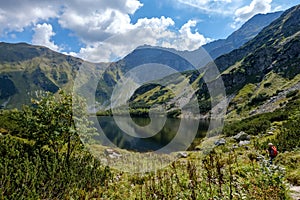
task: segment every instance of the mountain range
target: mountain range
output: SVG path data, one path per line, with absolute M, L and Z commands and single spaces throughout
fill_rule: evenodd
M 300 6 L 295 6 L 287 11 L 255 16 L 247 22 L 238 30 L 224 40 L 218 40 L 203 46 L 213 59 L 221 74 L 230 103 L 228 109 L 228 117 L 240 116 L 244 117 L 261 112 L 266 112 L 284 105 L 287 93 L 299 89 L 300 73 Z M 45 90 L 54 93 L 61 89 L 72 90 L 76 75 L 81 66 L 88 66 L 91 74 L 101 74 L 96 91 L 96 99 L 101 105 L 108 106 L 114 87 L 131 69 L 149 62 L 170 66 L 187 78 L 192 87 L 196 89 L 196 95 L 203 114 L 209 113 L 210 106 L 210 99 L 203 76 L 206 66 L 197 66 L 203 71 L 195 70 L 194 66 L 180 56 L 188 53 L 161 48 L 138 48 L 121 60 L 113 63 L 89 63 L 81 59 L 65 55 L 52 51 L 45 47 L 29 45 L 24 43 L 14 44 L 0 43 L 0 106 L 7 108 L 19 108 L 23 104 L 30 104 L 30 97 L 35 97 Z M 168 87 L 156 84 L 146 83 L 135 90 L 130 99 L 130 104 L 132 108 L 150 107 L 156 104 L 165 104 L 168 112 L 174 112 L 174 94 Z M 173 83 L 180 85 L 182 81 L 177 75 L 167 74 L 160 83 L 167 84 L 171 79 Z M 91 79 L 87 73 L 80 79 L 87 82 Z
M 240 47 L 250 40 L 254 38 L 263 28 L 267 26 L 276 19 L 284 12 L 281 11 L 279 12 L 272 13 L 266 14 L 258 14 L 253 17 L 244 24 L 240 28 L 225 39 L 220 39 L 207 44 L 202 47 L 210 54 L 210 56 L 214 59 L 215 59 L 220 56 Z

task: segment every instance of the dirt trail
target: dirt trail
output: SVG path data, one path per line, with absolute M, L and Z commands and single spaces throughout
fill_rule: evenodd
M 293 186 L 290 188 L 291 194 L 291 196 L 293 200 L 300 200 L 300 186 Z

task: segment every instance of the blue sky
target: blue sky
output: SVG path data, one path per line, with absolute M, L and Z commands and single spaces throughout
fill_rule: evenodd
M 94 62 L 111 61 L 124 56 L 138 46 L 145 44 L 173 48 L 180 50 L 194 50 L 206 43 L 216 39 L 225 38 L 255 14 L 272 12 L 287 9 L 300 3 L 300 0 L 193 0 L 79 0 L 71 0 L 67 1 L 55 0 L 12 0 L 8 1 L 0 0 L 0 41 L 13 43 L 20 42 L 46 46 L 56 51 L 76 56 Z

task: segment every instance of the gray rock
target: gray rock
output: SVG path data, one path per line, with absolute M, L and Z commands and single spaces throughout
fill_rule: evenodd
M 273 135 L 275 134 L 271 131 L 267 132 L 268 135 Z
M 122 157 L 122 155 L 118 152 L 112 149 L 105 149 L 104 154 L 108 157 L 112 159 L 114 159 Z
M 241 132 L 234 136 L 233 137 L 237 142 L 241 141 L 250 140 L 250 136 L 246 133 L 242 131 Z
M 184 152 L 179 152 L 177 155 L 178 158 L 187 158 L 188 157 L 188 153 Z
M 114 152 L 113 154 L 108 155 L 108 157 L 112 159 L 116 159 L 122 157 L 122 155 Z
M 249 115 L 252 115 L 257 113 L 257 110 L 253 110 L 249 112 Z
M 214 143 L 216 146 L 225 145 L 226 144 L 226 140 L 223 138 L 220 139 L 215 141 Z
M 244 146 L 250 144 L 250 141 L 246 140 L 244 141 L 240 141 L 238 145 L 240 146 Z

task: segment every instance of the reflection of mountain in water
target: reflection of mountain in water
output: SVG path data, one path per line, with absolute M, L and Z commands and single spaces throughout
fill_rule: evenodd
M 190 127 L 195 123 L 199 123 L 198 130 L 196 136 L 198 138 L 204 137 L 208 128 L 209 123 L 208 121 L 204 121 L 190 120 L 186 120 L 181 123 L 181 119 L 168 118 L 162 129 L 156 134 L 153 134 L 152 130 L 146 126 L 152 121 L 148 118 L 133 118 L 133 121 L 139 126 L 132 126 L 132 119 L 127 117 L 122 117 L 121 120 L 124 120 L 120 123 L 127 123 L 127 125 L 131 127 L 130 131 L 135 132 L 133 133 L 127 134 L 119 128 L 113 118 L 114 117 L 104 117 L 100 116 L 102 117 L 98 117 L 99 124 L 102 130 L 106 136 L 112 143 L 120 148 L 142 152 L 153 151 L 160 149 L 170 143 L 175 137 L 178 131 L 180 126 L 181 126 L 180 130 L 184 130 L 183 131 L 182 137 L 176 137 L 175 145 L 175 149 L 185 150 L 191 144 L 184 144 L 188 141 L 187 139 L 189 136 L 194 138 L 195 133 L 192 132 Z M 141 136 L 150 135 L 155 135 L 147 138 L 134 137 L 130 135 L 143 135 Z M 151 122 L 155 124 L 156 119 Z M 108 145 L 102 142 L 104 141 L 100 142 L 104 145 Z

